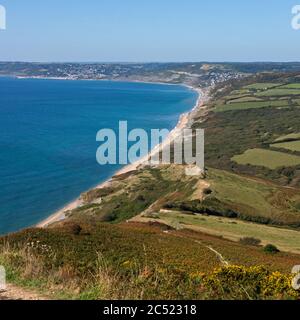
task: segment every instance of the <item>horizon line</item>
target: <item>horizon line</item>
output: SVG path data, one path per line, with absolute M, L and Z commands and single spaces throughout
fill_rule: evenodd
M 194 63 L 198 64 L 202 63 L 213 64 L 230 64 L 234 63 L 247 64 L 260 64 L 264 63 L 269 64 L 283 63 L 285 64 L 300 63 L 300 60 L 282 61 L 263 60 L 253 61 L 204 61 L 206 60 L 200 61 L 42 61 L 20 60 L 0 60 L 0 63 L 21 63 L 44 64 L 63 64 L 67 63 L 78 64 L 187 64 Z

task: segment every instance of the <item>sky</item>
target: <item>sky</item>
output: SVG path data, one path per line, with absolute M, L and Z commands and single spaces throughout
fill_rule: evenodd
M 0 4 L 6 8 L 7 29 L 0 31 L 0 61 L 81 62 L 147 62 L 222 61 L 300 61 L 300 30 L 296 31 L 291 26 L 293 5 L 300 4 L 300 0 L 253 0 L 249 1 L 235 0 L 87 0 L 0 0 Z

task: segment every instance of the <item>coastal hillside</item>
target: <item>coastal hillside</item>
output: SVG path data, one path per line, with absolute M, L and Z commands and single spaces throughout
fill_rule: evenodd
M 240 79 L 231 79 L 210 88 L 209 98 L 192 114 L 189 123 L 192 128 L 204 128 L 206 137 L 206 171 L 198 176 L 186 176 L 185 171 L 186 165 L 165 164 L 150 166 L 141 164 L 133 169 L 114 176 L 106 184 L 83 193 L 78 206 L 63 213 L 65 218 L 48 224 L 46 228 L 32 228 L 0 238 L 0 263 L 7 267 L 9 281 L 27 287 L 33 287 L 43 292 L 51 291 L 54 298 L 107 299 L 299 299 L 299 291 L 292 288 L 292 269 L 300 261 L 300 73 L 290 73 L 269 72 L 248 75 Z M 195 88 L 204 89 L 199 82 Z
M 65 222 L 55 228 L 45 229 L 30 229 L 8 236 L 1 240 L 0 262 L 6 266 L 8 281 L 27 288 L 34 288 L 42 294 L 47 293 L 51 298 L 66 299 L 248 299 L 264 299 L 295 298 L 299 297 L 298 293 L 289 286 L 293 277 L 290 273 L 290 266 L 299 262 L 299 255 L 269 251 L 255 245 L 231 242 L 220 237 L 211 236 L 201 232 L 184 229 L 178 230 L 156 222 L 143 223 L 131 222 L 113 225 L 100 223 L 92 224 L 77 219 L 77 222 Z

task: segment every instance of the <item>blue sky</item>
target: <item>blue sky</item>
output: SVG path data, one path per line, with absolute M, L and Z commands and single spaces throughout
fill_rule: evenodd
M 300 0 L 253 0 L 249 1 L 235 0 L 124 0 L 41 0 L 0 0 L 0 4 L 5 6 L 7 11 L 7 31 L 0 31 L 0 60 L 37 61 L 126 61 L 130 62 L 169 61 L 300 61 L 300 30 L 296 31 L 291 28 L 291 10 L 294 5 L 300 4 Z

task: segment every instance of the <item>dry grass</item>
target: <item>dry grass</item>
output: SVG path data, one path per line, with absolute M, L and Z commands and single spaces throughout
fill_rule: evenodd
M 35 251 L 27 246 L 24 246 L 18 249 L 14 248 L 7 242 L 1 249 L 0 254 L 0 262 L 8 269 L 8 280 L 18 285 L 28 288 L 33 288 L 37 289 L 42 293 L 46 293 L 50 296 L 55 298 L 90 299 L 99 299 L 103 300 L 110 299 L 137 299 L 143 297 L 143 292 L 137 288 L 131 289 L 133 283 L 124 282 L 120 276 L 109 267 L 103 256 L 99 252 L 96 263 L 97 267 L 96 272 L 88 274 L 84 277 L 79 278 L 75 269 L 68 265 L 64 265 L 57 267 L 45 264 L 44 260 L 38 257 Z M 145 271 L 141 271 L 137 277 L 140 277 Z

